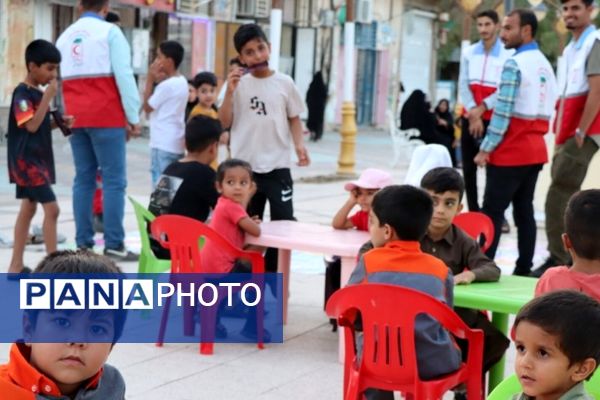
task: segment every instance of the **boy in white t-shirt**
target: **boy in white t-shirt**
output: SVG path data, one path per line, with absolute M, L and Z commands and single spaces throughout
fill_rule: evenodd
M 299 115 L 304 109 L 304 103 L 302 98 L 290 77 L 269 68 L 270 45 L 262 29 L 257 24 L 246 24 L 239 27 L 234 36 L 234 44 L 239 56 L 240 61 L 246 68 L 237 67 L 232 69 L 228 76 L 226 94 L 218 114 L 223 126 L 230 127 L 230 144 L 232 157 L 244 160 L 251 164 L 257 186 L 257 190 L 248 207 L 249 215 L 257 215 L 262 219 L 267 199 L 269 201 L 271 220 L 294 220 L 292 203 L 293 183 L 290 172 L 291 162 L 291 150 L 295 149 L 299 166 L 307 166 L 310 162 L 303 140 L 303 129 Z M 266 270 L 275 272 L 277 264 L 277 250 L 269 249 L 266 254 Z
M 150 118 L 151 175 L 154 188 L 161 174 L 167 166 L 183 157 L 185 148 L 184 138 L 185 128 L 185 114 L 188 98 L 188 84 L 186 79 L 178 72 L 178 68 L 184 56 L 184 50 L 180 43 L 173 41 L 164 41 L 159 46 L 156 57 L 149 69 L 144 95 L 144 103 L 143 108 Z

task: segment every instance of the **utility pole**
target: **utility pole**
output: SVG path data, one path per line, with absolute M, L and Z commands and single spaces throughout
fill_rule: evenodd
M 504 5 L 505 15 L 506 15 L 510 12 L 511 12 L 514 7 L 514 0 L 504 0 Z
M 355 117 L 356 113 L 354 98 L 355 73 L 354 66 L 354 49 L 355 35 L 354 12 L 354 0 L 346 0 L 346 20 L 344 26 L 344 77 L 343 94 L 342 117 L 342 125 L 340 131 L 342 137 L 337 172 L 338 175 L 354 175 L 356 138 L 357 130 Z
M 277 71 L 279 70 L 282 23 L 282 16 L 283 0 L 273 0 L 272 3 L 270 18 L 270 35 L 271 53 L 269 61 L 269 67 Z

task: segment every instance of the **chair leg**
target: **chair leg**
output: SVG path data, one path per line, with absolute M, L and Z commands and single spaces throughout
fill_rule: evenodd
M 194 316 L 196 308 L 191 305 L 189 297 L 188 298 L 183 299 L 183 330 L 185 336 L 195 336 L 195 327 Z
M 158 339 L 156 345 L 158 347 L 162 347 L 162 346 L 164 342 L 164 338 L 166 329 L 166 326 L 168 319 L 169 312 L 170 308 L 171 298 L 170 296 L 166 298 L 165 307 L 162 314 L 160 326 Z
M 219 302 L 215 305 L 210 307 L 200 307 L 200 322 L 201 320 L 200 328 L 200 353 L 204 355 L 213 355 L 216 326 L 216 316 L 219 306 Z

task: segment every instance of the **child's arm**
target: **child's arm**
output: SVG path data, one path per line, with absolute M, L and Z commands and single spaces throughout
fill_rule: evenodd
M 310 163 L 308 152 L 304 145 L 303 130 L 302 124 L 299 116 L 288 119 L 296 153 L 298 158 L 298 166 L 308 166 Z
M 465 270 L 460 273 L 455 275 L 454 280 L 455 284 L 468 284 L 472 282 L 494 282 L 499 280 L 501 271 L 494 261 L 488 258 L 482 251 L 476 241 L 470 238 L 463 243 L 463 260 L 466 260 Z
M 156 59 L 150 66 L 148 72 L 143 97 L 143 110 L 148 114 L 155 110 L 149 103 L 149 101 L 153 93 L 155 83 L 157 82 L 158 76 L 160 72 L 160 63 Z
M 260 236 L 261 230 L 258 220 L 254 218 L 249 218 L 251 217 L 247 216 L 238 221 L 238 225 L 244 232 L 256 237 Z
M 57 79 L 52 79 L 45 90 L 41 101 L 39 105 L 32 118 L 23 125 L 26 130 L 31 133 L 37 132 L 43 121 L 48 113 L 51 101 L 56 94 L 58 90 L 58 84 Z
M 229 73 L 227 79 L 227 87 L 223 101 L 218 111 L 219 120 L 220 120 L 223 127 L 227 128 L 231 127 L 233 120 L 233 95 L 241 78 L 243 72 L 243 68 L 233 68 Z
M 338 229 L 350 229 L 354 227 L 354 225 L 348 216 L 351 211 L 357 203 L 357 200 L 354 192 L 350 192 L 350 196 L 343 206 L 340 208 L 334 217 L 332 223 L 333 228 Z

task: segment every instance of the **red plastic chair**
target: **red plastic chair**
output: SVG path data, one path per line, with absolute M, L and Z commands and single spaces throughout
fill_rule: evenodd
M 337 318 L 339 326 L 343 326 L 345 338 L 344 400 L 357 400 L 362 398 L 362 393 L 367 387 L 392 391 L 400 391 L 417 400 L 441 399 L 444 393 L 463 382 L 467 384 L 467 398 L 472 399 L 482 399 L 482 379 L 483 333 L 479 330 L 472 330 L 445 304 L 424 293 L 400 286 L 381 284 L 366 283 L 346 287 L 335 292 L 326 304 L 326 313 L 333 318 Z M 424 312 L 439 321 L 442 326 L 455 336 L 468 341 L 469 347 L 467 362 L 462 364 L 457 371 L 435 380 L 421 381 L 418 375 L 414 333 L 415 316 Z M 358 311 L 362 317 L 364 346 L 360 360 L 356 357 L 354 320 Z
M 494 239 L 495 231 L 492 220 L 486 215 L 480 212 L 465 212 L 455 216 L 453 223 L 464 231 L 470 236 L 476 240 L 478 240 L 482 234 L 485 240 L 485 241 L 481 247 L 483 252 L 486 252 L 491 245 Z
M 177 215 L 163 215 L 156 218 L 151 224 L 152 236 L 164 247 L 170 250 L 171 258 L 171 280 L 175 279 L 172 274 L 183 273 L 203 273 L 202 267 L 200 245 L 202 240 L 209 240 L 223 252 L 230 254 L 232 257 L 245 259 L 251 262 L 253 274 L 264 274 L 264 258 L 260 253 L 252 251 L 244 251 L 234 246 L 226 239 L 207 225 L 197 220 Z M 216 324 L 216 313 L 217 307 L 200 307 L 200 320 L 204 322 L 201 332 L 200 354 L 213 354 L 213 343 L 205 338 L 214 338 L 214 331 Z M 194 336 L 193 307 L 184 307 L 184 335 L 189 336 Z M 167 297 L 161 321 L 157 346 L 162 346 L 168 318 L 171 297 Z M 257 331 L 260 338 L 263 331 L 263 319 L 264 311 L 262 302 L 260 302 L 257 311 Z M 223 298 L 227 291 L 223 287 L 223 292 L 219 291 L 219 298 Z M 257 344 L 260 349 L 265 348 L 261 340 Z

